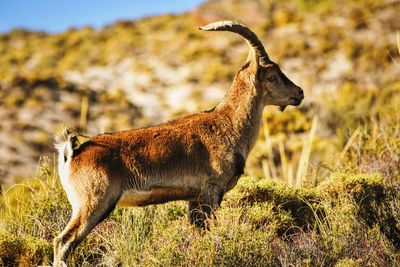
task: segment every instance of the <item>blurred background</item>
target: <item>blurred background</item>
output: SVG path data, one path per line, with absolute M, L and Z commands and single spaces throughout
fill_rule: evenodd
M 151 1 L 119 1 L 111 3 L 90 1 L 36 1 L 29 4 L 19 0 L 0 4 L 0 184 L 11 184 L 36 175 L 41 162 L 55 163 L 53 136 L 64 124 L 74 127 L 84 134 L 94 135 L 107 131 L 117 131 L 154 125 L 179 116 L 213 107 L 224 95 L 247 56 L 248 49 L 242 38 L 230 33 L 211 33 L 197 31 L 198 26 L 217 20 L 235 20 L 245 23 L 260 37 L 270 56 L 294 82 L 305 90 L 305 100 L 300 107 L 290 107 L 282 114 L 276 107 L 266 107 L 260 138 L 246 165 L 246 172 L 251 175 L 282 181 L 292 186 L 304 186 L 318 184 L 334 169 L 356 169 L 365 172 L 380 172 L 389 182 L 398 177 L 400 134 L 398 106 L 400 102 L 400 35 L 400 1 L 387 0 L 375 1 L 292 0 L 288 1 L 267 0 Z
M 131 1 L 125 0 L 120 0 L 117 4 L 108 2 L 101 2 L 92 0 L 88 0 L 83 2 L 74 0 L 70 1 L 62 0 L 57 2 L 46 0 L 38 0 L 33 4 L 27 5 L 25 1 L 19 0 L 10 2 L 0 1 L 0 8 L 2 11 L 2 15 L 0 19 L 0 32 L 7 32 L 15 28 L 23 28 L 36 31 L 45 31 L 49 33 L 60 33 L 74 27 L 80 27 L 89 26 L 98 29 L 119 20 L 130 20 L 139 19 L 144 17 L 160 15 L 168 13 L 180 13 L 192 10 L 205 0 L 195 0 L 189 1 L 177 0 L 167 1 L 157 0 L 144 2 L 136 0 Z

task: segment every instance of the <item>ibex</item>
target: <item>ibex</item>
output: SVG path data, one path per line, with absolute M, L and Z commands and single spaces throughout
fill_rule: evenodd
M 284 75 L 277 64 L 271 61 L 258 37 L 247 26 L 231 21 L 219 21 L 199 28 L 206 31 L 229 31 L 241 35 L 250 46 L 250 53 L 247 61 L 236 75 L 232 85 L 223 100 L 218 104 L 213 109 L 173 120 L 164 124 L 152 127 L 98 135 L 77 146 L 77 137 L 69 130 L 64 130 L 56 139 L 56 147 L 59 153 L 58 162 L 59 174 L 73 211 L 69 223 L 59 236 L 54 239 L 54 265 L 63 264 L 67 259 L 72 249 L 84 239 L 92 229 L 110 214 L 116 205 L 141 206 L 165 203 L 169 201 L 182 200 L 188 201 L 188 210 L 190 222 L 200 227 L 205 227 L 205 221 L 220 204 L 224 195 L 235 186 L 244 169 L 246 159 L 254 145 L 260 128 L 263 110 L 266 105 L 279 105 L 282 111 L 289 105 L 298 106 L 304 98 L 303 91 Z

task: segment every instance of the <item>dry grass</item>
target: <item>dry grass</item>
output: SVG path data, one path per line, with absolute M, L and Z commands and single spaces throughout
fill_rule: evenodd
M 275 161 L 275 156 L 272 141 L 269 130 L 268 122 L 265 119 L 263 126 L 265 142 L 267 145 L 266 153 L 267 159 L 262 161 L 262 165 L 264 173 L 264 178 L 271 179 L 274 181 L 283 181 L 292 187 L 299 187 L 303 186 L 305 180 L 309 174 L 308 170 L 310 163 L 310 157 L 313 143 L 318 123 L 318 117 L 314 115 L 311 125 L 311 129 L 305 137 L 302 143 L 302 148 L 299 157 L 293 157 L 290 159 L 286 154 L 283 139 L 278 137 L 277 142 L 279 153 L 279 166 Z M 280 170 L 278 176 L 278 168 Z
M 397 189 L 384 185 L 382 175 L 355 174 L 350 172 L 332 174 L 331 179 L 315 189 L 289 188 L 283 184 L 247 177 L 243 177 L 235 189 L 227 195 L 221 209 L 216 213 L 217 219 L 210 222 L 210 231 L 201 231 L 190 225 L 186 216 L 186 205 L 182 202 L 177 202 L 143 208 L 117 208 L 107 220 L 99 225 L 77 249 L 72 262 L 77 266 L 218 266 L 224 265 L 235 266 L 293 266 L 316 265 L 331 266 L 347 260 L 358 262 L 362 265 L 394 266 L 400 263 L 400 253 L 395 247 L 397 243 L 396 234 L 400 232 L 398 225 L 387 223 L 393 221 L 399 223 L 397 216 L 391 216 L 399 200 L 392 195 Z M 7 190 L 0 207 L 1 216 L 0 247 L 8 247 L 0 251 L 0 265 L 12 266 L 25 263 L 36 264 L 49 264 L 52 257 L 51 239 L 61 230 L 68 218 L 68 204 L 57 180 L 48 172 L 33 183 L 29 181 Z M 13 205 L 19 209 L 10 208 L 15 198 L 19 201 Z

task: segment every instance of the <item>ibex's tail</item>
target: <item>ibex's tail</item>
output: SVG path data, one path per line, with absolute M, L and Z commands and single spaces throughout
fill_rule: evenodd
M 56 134 L 55 139 L 55 147 L 57 150 L 59 155 L 58 160 L 59 158 L 59 164 L 67 162 L 68 160 L 72 158 L 74 151 L 78 144 L 78 139 L 72 128 L 68 128 L 64 127 L 60 132 Z

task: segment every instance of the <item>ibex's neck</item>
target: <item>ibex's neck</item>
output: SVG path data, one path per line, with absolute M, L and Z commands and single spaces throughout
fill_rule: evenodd
M 230 89 L 222 102 L 217 105 L 216 111 L 223 112 L 229 119 L 233 129 L 232 133 L 228 133 L 233 143 L 241 149 L 242 153 L 247 157 L 248 154 L 253 147 L 257 138 L 261 124 L 263 105 L 262 97 L 256 87 L 254 83 L 245 73 L 241 72 L 235 79 Z

